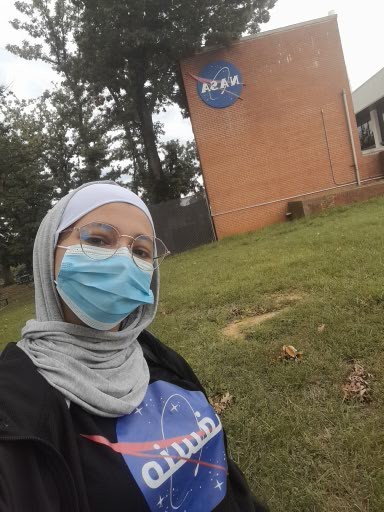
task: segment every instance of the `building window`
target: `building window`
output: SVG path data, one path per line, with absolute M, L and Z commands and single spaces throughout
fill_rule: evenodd
M 359 126 L 358 127 L 361 149 L 364 150 L 370 149 L 375 147 L 375 142 L 374 135 L 370 127 L 370 121 Z
M 378 116 L 381 140 L 380 139 L 381 145 L 384 145 L 384 98 L 383 98 L 376 104 L 376 108 Z
M 357 114 L 356 118 L 361 147 L 362 150 L 366 150 L 368 149 L 375 148 L 375 141 L 374 134 L 372 130 L 372 122 L 370 117 L 370 113 L 369 109 L 366 109 Z

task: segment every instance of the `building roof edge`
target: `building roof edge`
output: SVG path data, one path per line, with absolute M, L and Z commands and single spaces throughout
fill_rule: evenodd
M 353 94 L 363 87 L 367 85 L 366 84 L 376 77 L 376 76 L 384 71 L 384 68 L 382 68 L 379 70 L 373 75 L 369 78 L 352 92 L 352 94 Z
M 261 32 L 243 37 L 230 43 L 230 47 L 231 46 L 237 45 L 247 41 L 264 37 L 278 33 L 297 29 L 306 26 L 318 24 L 323 23 L 329 21 L 333 19 L 337 19 L 338 15 L 337 14 L 333 14 L 327 16 L 306 21 L 282 27 Z M 194 54 L 194 55 L 182 60 L 189 60 L 199 55 L 215 51 L 221 48 L 225 48 L 225 45 L 219 45 L 215 46 L 204 47 L 198 52 Z

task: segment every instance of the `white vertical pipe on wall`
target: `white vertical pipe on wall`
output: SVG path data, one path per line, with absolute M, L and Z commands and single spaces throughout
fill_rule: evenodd
M 354 138 L 352 128 L 350 116 L 348 104 L 346 91 L 343 89 L 342 94 L 343 97 L 345 110 L 349 132 L 350 140 L 352 148 L 353 157 L 357 183 L 359 187 L 361 184 L 360 174 L 359 169 L 357 158 Z

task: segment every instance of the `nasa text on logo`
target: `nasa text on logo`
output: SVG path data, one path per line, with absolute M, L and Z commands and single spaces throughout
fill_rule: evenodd
M 242 77 L 240 71 L 231 63 L 226 61 L 220 60 L 211 63 L 204 67 L 198 75 L 190 74 L 197 82 L 197 90 L 200 97 L 207 105 L 216 108 L 225 108 L 233 105 L 238 99 L 242 99 L 241 94 L 243 86 Z

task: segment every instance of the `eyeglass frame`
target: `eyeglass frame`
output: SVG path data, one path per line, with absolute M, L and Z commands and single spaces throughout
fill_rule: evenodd
M 79 235 L 80 245 L 84 255 L 91 259 L 93 259 L 84 252 L 84 251 L 80 234 L 81 229 L 92 224 L 101 224 L 113 228 L 117 232 L 118 236 L 118 242 L 123 237 L 132 239 L 132 243 L 128 247 L 131 256 L 134 263 L 140 270 L 144 272 L 149 272 L 142 268 L 136 263 L 135 258 L 132 252 L 132 247 L 136 239 L 143 236 L 147 237 L 151 237 L 158 240 L 163 244 L 165 249 L 165 253 L 160 262 L 156 267 L 154 266 L 153 270 L 156 270 L 167 256 L 171 255 L 171 253 L 166 246 L 164 242 L 160 239 L 151 235 L 146 235 L 142 234 L 135 237 L 129 235 L 121 234 L 117 227 L 107 223 L 99 221 L 93 221 L 84 225 L 71 228 L 67 228 L 63 230 L 59 233 L 59 237 L 62 233 L 69 232 L 78 231 Z M 115 252 L 109 256 L 99 261 L 104 261 L 113 257 L 121 246 L 119 243 L 116 248 Z M 67 249 L 69 246 L 56 245 L 56 247 Z M 153 261 L 157 260 L 161 257 L 154 256 Z

